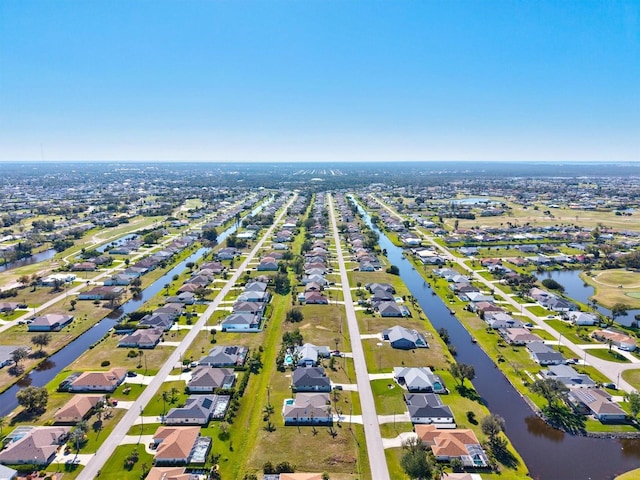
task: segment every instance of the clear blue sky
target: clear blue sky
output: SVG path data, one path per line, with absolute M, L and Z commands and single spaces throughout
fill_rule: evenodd
M 477 1 L 372 1 L 198 1 L 0 0 L 0 160 L 88 160 L 339 161 L 428 160 L 579 160 L 640 161 L 640 1 L 584 0 Z

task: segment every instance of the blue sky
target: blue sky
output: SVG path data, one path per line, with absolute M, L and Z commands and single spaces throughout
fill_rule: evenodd
M 0 160 L 119 160 L 262 161 L 551 160 L 640 161 L 640 1 L 476 1 L 330 1 L 197 1 L 1 0 L 0 5 Z

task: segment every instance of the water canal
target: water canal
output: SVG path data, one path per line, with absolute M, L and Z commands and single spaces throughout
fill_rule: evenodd
M 0 265 L 0 272 L 6 271 L 25 266 L 34 264 L 48 260 L 54 257 L 56 253 L 56 249 L 50 249 L 31 255 L 28 257 L 24 258 Z
M 0 394 L 0 416 L 6 416 L 18 406 L 16 394 L 20 389 L 29 386 L 42 387 L 54 379 L 56 375 L 72 363 L 93 344 L 99 340 L 120 320 L 126 315 L 141 308 L 145 302 L 161 292 L 165 285 L 171 282 L 174 275 L 182 273 L 189 262 L 196 262 L 208 252 L 209 248 L 201 248 L 172 268 L 166 273 L 144 289 L 139 297 L 128 301 L 110 315 L 104 318 L 63 348 L 49 357 L 16 384 Z M 236 226 L 232 225 L 218 236 L 218 242 L 220 243 L 236 230 Z M 260 208 L 266 204 L 263 203 Z
M 360 209 L 365 221 L 379 236 L 380 247 L 386 250 L 389 261 L 400 269 L 400 276 L 436 329 L 443 327 L 448 330 L 451 341 L 457 348 L 457 361 L 474 365 L 476 374 L 473 384 L 491 411 L 503 417 L 506 423 L 506 433 L 526 463 L 532 479 L 610 479 L 621 473 L 638 467 L 640 463 L 640 440 L 602 439 L 570 435 L 550 427 L 535 415 L 529 406 L 487 355 L 477 344 L 471 342 L 471 336 L 438 296 L 432 294 L 432 290 L 422 277 L 402 255 L 403 250 L 392 243 L 370 220 L 369 216 Z

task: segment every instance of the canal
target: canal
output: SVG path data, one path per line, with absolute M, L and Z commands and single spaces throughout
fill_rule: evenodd
M 50 249 L 31 255 L 28 257 L 24 258 L 0 265 L 0 272 L 2 272 L 29 265 L 34 264 L 48 260 L 54 257 L 56 253 L 55 249 Z
M 476 375 L 473 383 L 489 409 L 505 419 L 507 435 L 524 460 L 532 478 L 539 479 L 610 479 L 621 473 L 638 467 L 640 460 L 640 440 L 601 439 L 570 435 L 550 427 L 535 415 L 529 406 L 493 362 L 479 346 L 471 341 L 471 336 L 438 296 L 434 294 L 422 277 L 402 255 L 403 250 L 392 243 L 370 220 L 369 216 L 359 207 L 365 221 L 379 236 L 380 247 L 386 250 L 389 262 L 399 268 L 400 276 L 436 329 L 446 328 L 449 333 L 450 339 L 457 349 L 457 361 L 474 365 Z
M 201 248 L 175 266 L 141 292 L 140 296 L 128 301 L 110 315 L 104 318 L 63 348 L 45 360 L 35 369 L 10 388 L 0 394 L 0 416 L 5 416 L 12 412 L 18 405 L 16 395 L 20 389 L 29 386 L 42 387 L 54 379 L 56 375 L 72 363 L 93 344 L 99 340 L 119 321 L 126 315 L 139 309 L 147 301 L 163 290 L 165 285 L 171 282 L 174 275 L 182 273 L 189 262 L 196 262 L 208 252 L 209 248 Z M 223 241 L 237 229 L 234 224 L 218 236 L 218 244 Z M 256 212 L 266 204 L 264 203 L 255 208 Z

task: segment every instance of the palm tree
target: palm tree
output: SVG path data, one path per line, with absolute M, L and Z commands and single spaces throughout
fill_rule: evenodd
M 6 423 L 6 418 L 4 416 L 0 416 L 0 435 L 2 435 L 2 432 L 4 427 Z
M 175 387 L 172 387 L 170 392 L 171 396 L 171 403 L 174 403 L 177 399 L 177 394 L 179 393 L 179 389 Z
M 171 396 L 169 392 L 165 390 L 165 391 L 162 392 L 161 397 L 163 401 L 163 416 L 165 415 L 166 409 L 166 403 L 171 401 Z

